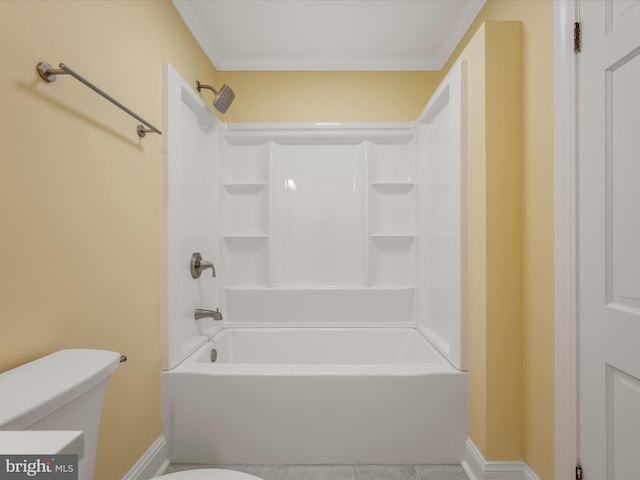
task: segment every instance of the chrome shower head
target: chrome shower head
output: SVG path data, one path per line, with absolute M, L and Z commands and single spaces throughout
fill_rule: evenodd
M 197 89 L 199 93 L 202 88 L 211 89 L 215 94 L 213 102 L 213 106 L 219 111 L 224 114 L 227 110 L 233 101 L 235 97 L 233 90 L 229 86 L 225 84 L 218 91 L 211 86 L 207 85 L 203 85 L 197 80 Z

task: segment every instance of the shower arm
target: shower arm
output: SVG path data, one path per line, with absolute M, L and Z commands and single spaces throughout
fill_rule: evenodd
M 202 84 L 197 80 L 196 79 L 197 84 L 197 88 L 198 92 L 200 92 L 202 88 L 209 89 L 212 91 L 216 94 L 219 92 L 211 86 Z

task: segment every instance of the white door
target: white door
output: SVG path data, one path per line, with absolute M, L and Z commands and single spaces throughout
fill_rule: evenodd
M 622 479 L 627 480 L 640 479 L 640 0 L 583 0 L 580 4 L 580 20 L 582 24 L 583 48 L 579 56 L 578 195 L 578 314 L 579 449 L 584 480 Z

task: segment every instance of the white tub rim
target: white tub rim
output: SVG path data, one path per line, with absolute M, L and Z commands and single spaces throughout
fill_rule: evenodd
M 449 375 L 454 374 L 466 375 L 466 372 L 460 371 L 453 367 L 443 355 L 431 344 L 426 336 L 418 328 L 393 325 L 386 327 L 376 326 L 340 327 L 332 326 L 318 327 L 289 325 L 281 327 L 254 325 L 230 325 L 225 325 L 206 341 L 191 353 L 186 359 L 173 369 L 163 372 L 169 374 L 185 374 L 237 376 L 417 376 L 443 374 Z M 438 361 L 426 363 L 370 363 L 366 364 L 344 363 L 311 363 L 305 364 L 283 363 L 214 363 L 201 360 L 208 357 L 209 351 L 215 347 L 215 337 L 227 331 L 253 331 L 258 332 L 273 330 L 304 330 L 308 332 L 313 330 L 334 331 L 380 331 L 384 330 L 411 331 L 425 340 L 425 348 L 429 348 L 437 355 Z

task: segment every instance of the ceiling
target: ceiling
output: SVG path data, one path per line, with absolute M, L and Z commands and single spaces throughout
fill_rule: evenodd
M 486 0 L 172 0 L 190 30 L 218 70 L 440 70 L 484 4 Z

